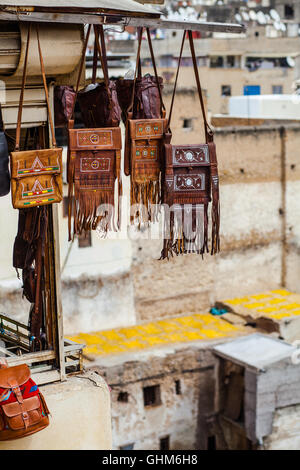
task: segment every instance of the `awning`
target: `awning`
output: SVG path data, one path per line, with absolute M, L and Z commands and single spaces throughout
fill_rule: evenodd
M 165 20 L 161 19 L 159 11 L 147 5 L 143 5 L 131 0 L 30 0 L 5 0 L 0 3 L 0 21 L 14 21 L 35 22 L 85 24 L 102 24 L 126 26 L 155 28 L 181 30 L 187 29 L 187 30 L 212 32 L 239 33 L 245 32 L 245 25 L 196 21 L 187 21 L 183 20 L 179 21 Z
M 39 12 L 55 10 L 61 13 L 64 12 L 101 12 L 103 11 L 108 12 L 127 12 L 129 15 L 133 13 L 160 16 L 158 11 L 147 5 L 143 5 L 133 0 L 5 0 L 0 3 L 0 8 L 5 7 L 14 7 L 19 9 L 19 11 L 33 10 Z

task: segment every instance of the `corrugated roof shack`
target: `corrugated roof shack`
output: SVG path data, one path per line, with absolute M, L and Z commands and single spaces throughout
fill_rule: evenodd
M 16 353 L 4 348 L 4 354 L 8 356 L 10 365 L 26 362 L 30 365 L 36 381 L 40 384 L 44 384 L 43 390 L 50 409 L 55 419 L 47 429 L 32 438 L 0 445 L 1 449 L 47 449 L 88 448 L 109 449 L 111 444 L 110 409 L 108 388 L 101 378 L 94 375 L 84 375 L 89 381 L 82 380 L 82 345 L 75 345 L 63 338 L 62 304 L 60 289 L 60 265 L 58 243 L 58 227 L 57 208 L 49 205 L 49 261 L 46 267 L 45 277 L 49 286 L 47 302 L 47 312 L 51 335 L 48 339 L 51 346 L 48 351 L 29 354 L 26 326 L 14 321 L 5 320 L 5 328 L 16 336 L 16 348 L 22 348 L 23 353 L 21 357 Z M 144 26 L 174 29 L 187 29 L 230 32 L 242 32 L 244 26 L 212 23 L 169 22 L 161 20 L 159 12 L 149 7 L 130 0 L 111 0 L 107 8 L 107 1 L 95 0 L 83 1 L 75 0 L 61 1 L 7 0 L 0 3 L 0 37 L 4 44 L 4 58 L 0 56 L 0 63 L 3 74 L 1 78 L 5 85 L 6 97 L 6 104 L 4 108 L 4 118 L 7 128 L 13 135 L 16 125 L 18 99 L 24 59 L 26 30 L 28 22 L 39 23 L 41 31 L 41 45 L 43 49 L 51 101 L 53 98 L 53 84 L 58 83 L 70 83 L 76 70 L 82 49 L 83 24 L 91 24 Z M 23 128 L 43 127 L 47 136 L 47 116 L 45 110 L 45 100 L 41 89 L 36 52 L 30 52 L 28 73 L 29 79 L 25 107 Z M 69 433 L 64 433 L 67 426 Z M 89 426 L 93 420 L 93 427 Z M 80 428 L 80 435 L 76 432 Z
M 300 399 L 299 381 L 300 377 L 300 366 L 296 347 L 284 342 L 261 334 L 254 334 L 215 346 L 212 350 L 218 358 L 216 392 L 215 398 L 216 408 L 215 420 L 211 420 L 211 435 L 215 442 L 217 450 L 224 448 L 245 450 L 258 448 L 270 450 L 275 449 L 299 449 L 300 443 L 299 425 Z

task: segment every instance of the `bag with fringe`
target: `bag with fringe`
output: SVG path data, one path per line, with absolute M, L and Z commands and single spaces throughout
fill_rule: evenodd
M 160 117 L 141 119 L 142 111 L 139 105 L 143 102 L 140 100 L 136 100 L 136 89 L 139 84 L 137 78 L 137 72 L 139 68 L 142 36 L 144 28 L 140 28 L 138 32 L 138 49 L 135 76 L 132 93 L 131 102 L 127 112 L 126 135 L 124 169 L 125 174 L 131 177 L 131 206 L 136 208 L 135 215 L 131 220 L 138 220 L 139 224 L 145 224 L 156 219 L 161 201 L 161 172 L 163 145 L 163 140 L 167 127 L 167 121 L 165 118 L 165 109 L 162 98 L 161 81 L 158 77 L 149 28 L 146 29 L 147 35 L 156 82 L 156 89 L 159 95 L 159 100 Z M 146 106 L 147 100 L 145 95 L 145 101 L 143 109 L 152 115 L 156 113 L 154 104 Z M 149 90 L 154 88 L 152 80 L 147 79 L 149 83 Z M 144 80 L 143 85 L 145 94 L 147 88 L 147 84 Z
M 115 181 L 118 180 L 118 197 L 122 193 L 121 178 L 121 131 L 119 127 L 113 127 L 119 123 L 112 118 L 112 109 L 114 105 L 109 88 L 109 84 L 107 66 L 103 52 L 104 46 L 104 34 L 102 26 L 96 26 L 95 31 L 95 57 L 100 56 L 104 77 L 104 82 L 108 99 L 107 111 L 108 120 L 105 127 L 94 128 L 74 129 L 74 117 L 75 99 L 72 114 L 72 118 L 69 122 L 69 143 L 67 173 L 69 188 L 68 198 L 69 202 L 68 218 L 69 224 L 69 240 L 74 239 L 74 235 L 80 235 L 96 229 L 104 236 L 108 230 L 117 230 L 120 222 L 119 203 L 115 203 Z M 76 90 L 77 95 L 84 62 L 86 49 L 90 34 L 91 26 L 89 26 L 82 58 Z M 115 223 L 115 211 L 119 212 Z M 99 39 L 99 33 L 101 38 L 101 47 Z
M 220 251 L 219 229 L 220 220 L 219 184 L 216 149 L 213 139 L 213 133 L 207 121 L 192 35 L 191 31 L 185 31 L 183 37 L 168 122 L 167 126 L 168 130 L 165 136 L 165 163 L 163 173 L 163 201 L 165 205 L 164 222 L 164 244 L 161 256 L 162 260 L 178 254 L 193 253 L 203 254 L 210 251 L 212 255 Z M 206 142 L 202 144 L 184 145 L 172 145 L 170 126 L 181 60 L 186 34 L 188 35 L 197 86 L 204 123 Z M 208 230 L 209 222 L 208 207 L 212 201 L 211 214 L 212 231 L 211 236 L 211 247 L 209 250 Z

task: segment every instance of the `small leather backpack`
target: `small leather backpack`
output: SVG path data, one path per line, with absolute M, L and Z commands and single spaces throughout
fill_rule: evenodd
M 0 441 L 12 440 L 25 437 L 40 431 L 49 425 L 49 411 L 43 396 L 35 382 L 31 379 L 30 370 L 27 365 L 24 364 L 13 367 L 8 367 L 0 368 Z

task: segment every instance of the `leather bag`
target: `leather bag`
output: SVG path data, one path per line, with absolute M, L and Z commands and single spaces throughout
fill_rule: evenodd
M 117 224 L 115 224 L 115 208 L 119 206 L 118 201 L 115 205 L 115 181 L 118 180 L 118 196 L 122 194 L 121 175 L 121 129 L 117 127 L 111 127 L 75 129 L 73 118 L 69 123 L 69 134 L 68 167 L 67 171 L 69 188 L 68 198 L 69 202 L 69 240 L 73 240 L 75 234 L 81 234 L 96 229 L 104 235 L 111 229 L 116 230 L 120 220 L 119 215 Z M 79 84 L 85 58 L 85 54 L 91 27 L 89 27 L 84 48 L 77 85 L 77 93 L 78 95 Z M 96 33 L 96 44 L 98 53 L 103 60 L 100 44 Z M 98 213 L 99 206 L 102 206 L 102 212 Z M 71 228 L 72 224 L 73 217 L 73 234 Z M 110 120 L 105 124 L 112 124 Z
M 94 25 L 95 38 L 94 51 L 93 69 L 92 86 L 89 85 L 78 93 L 78 101 L 84 126 L 87 128 L 118 127 L 121 119 L 121 109 L 119 105 L 115 81 L 109 80 L 106 50 L 103 26 L 101 25 Z M 98 53 L 101 48 L 100 59 L 101 65 L 104 77 L 104 81 L 96 84 L 96 77 L 98 57 Z M 100 48 L 99 37 L 100 36 L 101 46 Z
M 212 255 L 219 252 L 220 248 L 219 230 L 220 224 L 219 184 L 216 149 L 213 139 L 213 132 L 207 121 L 194 47 L 192 31 L 185 31 L 183 37 L 168 122 L 168 131 L 165 136 L 165 165 L 163 173 L 163 202 L 171 209 L 170 217 L 165 218 L 165 229 L 170 236 L 164 240 L 164 245 L 161 258 L 168 258 L 174 254 L 197 253 L 202 254 L 209 252 L 208 239 L 208 226 L 209 222 L 208 211 L 209 202 L 212 202 L 211 215 L 212 232 L 211 237 L 211 247 L 210 251 Z M 179 71 L 186 34 L 188 35 L 197 87 L 203 119 L 206 139 L 205 143 L 189 145 L 172 145 L 170 126 Z M 190 218 L 189 225 L 186 219 Z
M 0 107 L 0 197 L 5 196 L 9 193 L 10 189 L 10 177 L 8 165 L 9 165 L 9 158 L 8 147 L 6 138 L 4 130 L 4 126 L 2 117 L 1 104 Z
M 49 120 L 52 136 L 53 148 L 49 149 L 20 151 L 21 122 L 28 60 L 28 55 L 31 33 L 31 25 L 29 25 L 28 32 L 23 75 L 22 87 L 20 97 L 16 136 L 16 140 L 15 151 L 11 153 L 11 181 L 12 203 L 14 208 L 21 209 L 37 206 L 46 205 L 61 202 L 62 198 L 62 148 L 56 148 L 56 142 L 54 128 L 51 113 L 43 59 L 40 43 L 38 25 L 36 30 L 41 69 L 47 105 Z
M 56 86 L 54 90 L 54 108 L 55 128 L 67 128 L 68 122 L 71 117 L 72 110 L 76 93 L 72 86 Z
M 137 119 L 138 114 L 134 108 L 137 70 L 139 66 L 143 28 L 139 28 L 139 36 L 136 69 L 131 101 L 127 114 L 125 156 L 124 171 L 127 176 L 131 175 L 131 206 L 139 207 L 141 208 L 137 211 L 139 223 L 147 223 L 156 219 L 161 198 L 161 188 L 160 179 L 162 163 L 163 137 L 167 129 L 167 121 L 165 118 L 165 108 L 162 97 L 162 93 L 156 67 L 153 51 L 150 32 L 147 27 L 147 36 L 153 64 L 160 101 L 160 118 Z
M 49 424 L 49 411 L 45 399 L 30 375 L 30 370 L 27 365 L 24 364 L 13 367 L 8 367 L 0 368 L 0 441 L 12 440 L 25 437 L 33 434 L 46 428 Z

